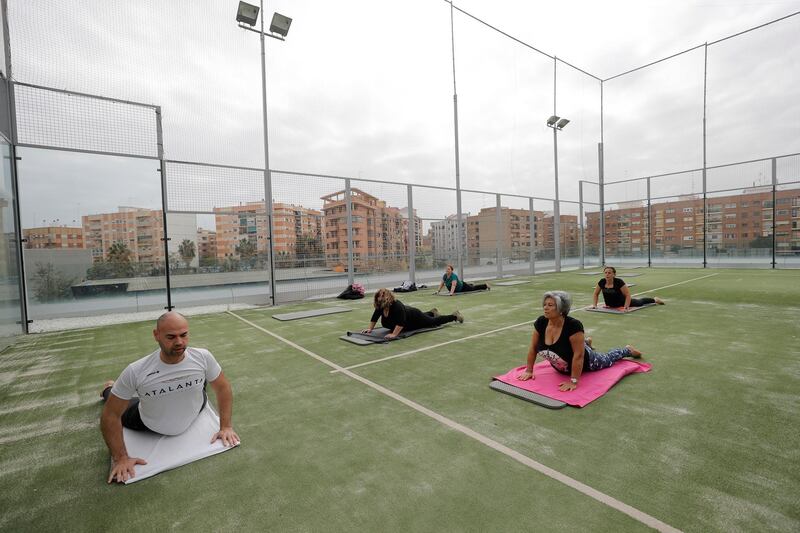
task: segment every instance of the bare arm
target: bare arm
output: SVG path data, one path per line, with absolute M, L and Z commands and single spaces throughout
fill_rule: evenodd
M 564 391 L 570 391 L 577 388 L 577 381 L 580 377 L 582 372 L 584 358 L 585 354 L 584 349 L 584 345 L 585 339 L 584 332 L 580 331 L 574 334 L 569 338 L 573 353 L 573 357 L 571 367 L 571 378 L 576 380 L 576 383 L 572 383 L 572 381 L 564 382 L 559 385 L 559 390 Z
M 210 382 L 216 396 L 220 419 L 220 429 L 212 438 L 211 443 L 220 438 L 225 446 L 231 446 L 239 443 L 239 437 L 234 431 L 232 425 L 232 410 L 233 398 L 232 389 L 230 383 L 221 371 L 219 375 L 215 380 Z
M 134 465 L 139 464 L 146 464 L 146 461 L 140 458 L 132 458 L 128 456 L 123 437 L 121 418 L 130 401 L 122 399 L 110 393 L 101 415 L 101 431 L 112 458 L 112 468 L 108 480 L 108 484 L 113 481 L 124 482 L 135 476 Z
M 374 329 L 376 324 L 377 323 L 373 321 L 372 323 L 371 321 L 367 329 L 362 331 L 362 333 L 371 333 Z
M 625 301 L 624 308 L 627 309 L 630 307 L 631 297 L 632 297 L 629 289 L 627 285 L 623 285 L 620 290 L 622 290 L 621 291 L 625 297 Z
M 404 328 L 405 327 L 401 325 L 397 325 L 393 330 L 393 331 L 385 336 L 385 338 L 395 338 L 401 333 Z
M 598 298 L 601 291 L 601 289 L 598 284 L 597 286 L 596 284 L 593 295 L 593 302 L 592 306 L 593 308 L 597 307 L 598 302 Z
M 535 379 L 533 368 L 536 360 L 536 347 L 539 341 L 539 335 L 538 331 L 534 329 L 527 357 L 526 370 L 518 376 L 519 380 Z
M 438 294 L 444 286 L 444 281 L 442 281 L 436 291 L 437 295 Z

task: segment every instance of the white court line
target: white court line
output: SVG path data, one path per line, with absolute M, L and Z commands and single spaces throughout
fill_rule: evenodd
M 568 486 L 573 489 L 627 515 L 645 525 L 661 532 L 680 533 L 677 529 L 623 502 L 601 492 L 585 484 L 540 463 L 496 441 L 421 405 L 385 387 L 352 372 L 248 320 L 228 310 L 227 313 L 255 328 L 304 353 L 320 362 L 369 387 L 429 417 L 454 430 L 459 432 L 513 459 L 528 467 Z
M 718 275 L 720 273 L 713 273 L 708 275 L 680 282 L 650 290 L 641 292 L 634 295 L 635 296 L 668 288 L 683 284 L 690 282 L 704 279 Z
M 501 331 L 533 323 L 535 321 L 533 320 L 497 329 L 490 331 L 456 339 L 429 346 L 424 347 L 398 354 L 345 367 L 342 368 L 348 370 L 381 362 L 410 355 L 450 344 L 467 340 L 487 335 Z M 333 370 L 329 373 L 337 373 L 341 370 Z
M 463 341 L 495 333 L 501 331 L 533 323 L 535 320 L 529 321 L 465 337 L 460 338 L 394 355 L 345 367 L 347 370 L 362 367 L 382 362 L 389 360 L 414 354 L 433 349 L 446 345 Z M 712 274 L 692 279 L 634 294 L 636 296 L 656 291 L 690 282 L 699 280 L 718 275 L 718 273 Z M 585 311 L 589 306 L 585 306 L 576 309 L 572 312 Z M 331 374 L 340 372 L 340 370 L 331 370 Z

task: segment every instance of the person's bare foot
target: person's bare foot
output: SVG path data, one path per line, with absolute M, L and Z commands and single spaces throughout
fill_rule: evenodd
M 665 305 L 665 302 L 659 298 L 657 297 L 654 298 L 656 304 L 661 305 Z
M 104 384 L 102 389 L 101 390 L 101 399 L 103 396 L 103 392 L 108 388 L 113 386 L 115 382 L 114 380 L 107 380 Z
M 586 344 L 591 348 L 593 348 L 593 343 L 592 345 L 593 340 L 591 336 L 587 336 L 589 337 L 586 337 Z
M 437 317 L 440 316 L 440 312 L 439 312 L 438 308 L 433 308 L 429 311 L 433 317 Z
M 456 310 L 453 314 L 456 318 L 456 319 L 459 323 L 463 323 L 464 322 L 464 318 L 460 311 Z
M 630 356 L 636 359 L 638 359 L 642 357 L 642 353 L 632 346 L 630 345 L 626 345 L 626 347 L 630 352 Z

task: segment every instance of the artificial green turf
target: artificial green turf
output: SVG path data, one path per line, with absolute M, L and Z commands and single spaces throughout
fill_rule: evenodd
M 125 487 L 105 485 L 109 458 L 98 429 L 100 383 L 152 349 L 151 324 L 136 324 L 26 337 L 0 355 L 0 445 L 0 529 L 80 531 L 164 529 L 226 531 L 467 531 L 550 530 L 634 531 L 646 528 L 637 522 L 349 378 L 227 314 L 191 318 L 193 345 L 209 347 L 220 361 L 235 390 L 234 423 L 244 443 L 240 448 Z M 355 369 L 357 373 L 675 527 L 688 531 L 798 530 L 800 360 L 797 349 L 800 279 L 796 271 L 642 269 L 634 293 L 712 274 L 716 276 L 657 291 L 669 304 L 625 316 L 575 312 L 600 349 L 633 342 L 654 365 L 652 373 L 630 376 L 585 409 L 547 410 L 489 390 L 489 378 L 523 363 L 532 326 L 526 325 Z M 465 297 L 443 298 L 420 292 L 400 296 L 408 304 L 448 312 L 460 307 L 467 321 L 386 345 L 359 347 L 336 339 L 347 329 L 364 328 L 371 312 L 369 299 L 347 303 L 356 311 L 295 322 L 276 322 L 271 314 L 315 307 L 321 303 L 239 312 L 243 317 L 339 365 L 350 365 L 529 321 L 538 317 L 542 292 L 549 289 L 572 290 L 577 303 L 590 303 L 590 277 L 566 273 L 537 276 L 530 283 Z

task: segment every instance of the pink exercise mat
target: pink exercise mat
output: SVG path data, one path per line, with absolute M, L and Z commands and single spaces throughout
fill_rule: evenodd
M 580 378 L 578 386 L 574 391 L 561 392 L 558 387 L 561 382 L 568 381 L 569 377 L 556 371 L 548 361 L 542 361 L 534 365 L 534 373 L 535 379 L 524 381 L 517 380 L 517 376 L 525 370 L 525 366 L 520 366 L 494 378 L 507 384 L 579 407 L 583 407 L 604 394 L 615 384 L 625 376 L 629 374 L 646 372 L 650 371 L 652 364 L 623 359 L 614 363 L 611 367 L 597 371 L 583 372 Z

